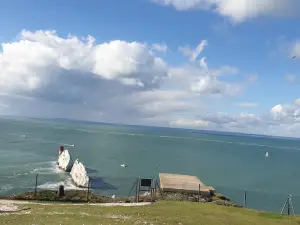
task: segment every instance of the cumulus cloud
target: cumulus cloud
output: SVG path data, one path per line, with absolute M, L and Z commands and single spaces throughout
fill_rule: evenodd
M 231 75 L 235 75 L 239 73 L 239 70 L 236 68 L 228 66 L 223 66 L 219 68 L 212 68 L 208 69 L 201 66 L 193 65 L 189 65 L 184 67 L 176 67 L 170 68 L 170 75 L 175 82 L 177 88 L 181 88 L 187 89 L 192 92 L 198 94 L 202 96 L 214 95 L 225 96 L 236 96 L 242 93 L 244 86 L 240 83 L 230 83 L 220 80 L 219 77 L 224 76 Z
M 209 129 L 213 130 L 226 131 L 243 132 L 246 130 L 250 133 L 254 132 L 255 133 L 262 133 L 255 128 L 263 126 L 262 119 L 254 114 L 242 113 L 235 115 L 231 115 L 226 113 L 219 112 L 215 113 L 211 113 L 199 115 L 197 119 L 181 119 L 175 120 L 170 123 L 170 126 L 175 127 L 185 127 L 203 129 Z
M 179 80 L 178 83 L 187 85 L 190 91 L 203 95 L 211 94 L 216 95 L 227 95 L 234 96 L 238 94 L 242 91 L 242 86 L 239 84 L 233 83 L 228 83 L 221 81 L 218 77 L 222 76 L 231 75 L 235 75 L 239 74 L 239 70 L 237 68 L 230 66 L 222 66 L 216 69 L 214 68 L 209 68 L 205 55 L 195 64 L 199 55 L 201 54 L 205 47 L 209 43 L 205 40 L 202 40 L 198 46 L 194 49 L 188 46 L 183 47 L 179 47 L 179 51 L 185 56 L 187 56 L 192 64 L 186 67 L 174 68 L 170 68 L 170 74 Z
M 1 72 L 0 77 L 0 85 L 1 91 L 6 91 L 22 93 L 39 93 L 39 95 L 47 94 L 42 92 L 52 85 L 58 86 L 67 78 L 64 76 L 73 77 L 68 82 L 96 82 L 101 79 L 106 80 L 116 80 L 131 85 L 144 86 L 150 88 L 155 87 L 163 78 L 167 76 L 167 67 L 164 60 L 154 55 L 145 44 L 134 42 L 127 42 L 118 40 L 100 44 L 96 44 L 94 38 L 89 36 L 85 39 L 81 40 L 74 36 L 70 36 L 65 39 L 58 36 L 55 31 L 40 31 L 34 32 L 22 31 L 20 35 L 20 40 L 15 42 L 2 44 L 3 51 L 1 55 L 0 68 Z M 61 91 L 65 91 L 62 87 Z
M 225 131 L 241 132 L 259 134 L 281 136 L 285 136 L 300 137 L 300 99 L 296 99 L 295 101 L 290 104 L 278 104 L 272 107 L 269 112 L 259 115 L 248 113 L 229 114 L 224 112 L 203 113 L 196 116 L 194 114 L 194 118 L 178 118 L 170 122 L 170 126 L 174 127 L 185 127 L 203 129 Z M 196 121 L 201 121 L 199 123 Z
M 0 52 L 0 113 L 13 115 L 43 117 L 63 117 L 79 119 L 136 124 L 161 125 L 170 125 L 174 127 L 189 127 L 201 129 L 228 130 L 233 131 L 278 134 L 291 134 L 296 135 L 300 116 L 300 99 L 295 100 L 292 104 L 276 106 L 264 115 L 257 115 L 245 113 L 234 114 L 211 112 L 207 111 L 214 96 L 235 96 L 241 94 L 245 87 L 244 83 L 226 81 L 226 76 L 238 76 L 242 72 L 237 68 L 226 65 L 215 68 L 208 66 L 205 55 L 198 60 L 200 52 L 204 50 L 198 46 L 194 49 L 190 48 L 187 63 L 180 66 L 169 66 L 166 60 L 156 55 L 158 48 L 142 43 L 117 40 L 98 44 L 94 37 L 79 38 L 75 36 L 61 37 L 54 31 L 39 31 L 35 32 L 23 31 L 17 40 L 2 44 L 2 52 Z M 239 103 L 244 107 L 255 106 L 248 103 Z
M 239 23 L 244 21 L 250 19 L 260 16 L 297 16 L 300 9 L 300 2 L 297 0 L 184 0 L 151 0 L 159 5 L 170 6 L 182 11 L 187 10 L 210 10 L 217 13 L 222 16 L 230 18 L 234 22 Z
M 209 96 L 213 94 L 228 95 L 234 85 L 218 80 L 222 73 L 237 73 L 236 68 L 227 66 L 209 69 L 204 56 L 198 63 L 192 65 L 188 62 L 184 67 L 170 67 L 164 59 L 156 55 L 157 52 L 163 52 L 168 49 L 167 45 L 159 44 L 148 45 L 144 43 L 115 40 L 98 44 L 94 37 L 79 38 L 75 36 L 60 37 L 55 31 L 38 31 L 34 32 L 23 30 L 17 40 L 2 44 L 2 52 L 0 52 L 0 90 L 1 104 L 10 106 L 0 112 L 10 114 L 20 114 L 39 117 L 69 117 L 82 119 L 88 117 L 97 120 L 116 122 L 141 123 L 159 118 L 164 118 L 165 122 L 173 116 L 196 112 L 200 106 L 195 103 L 200 96 Z M 191 55 L 196 60 L 206 42 L 206 40 L 195 49 Z
M 191 91 L 202 94 L 224 94 L 231 95 L 233 96 L 237 94 L 241 91 L 241 87 L 238 85 L 231 84 L 219 81 L 215 76 L 208 75 L 204 75 L 195 79 L 195 80 L 191 85 L 190 87 Z
M 152 49 L 157 51 L 160 52 L 164 52 L 164 53 L 168 51 L 169 49 L 166 43 L 158 44 L 157 43 L 152 45 Z
M 206 61 L 206 57 L 202 57 L 199 62 L 200 67 L 206 70 L 208 70 L 208 65 Z
M 300 106 L 300 98 L 299 98 L 294 101 L 294 105 L 298 106 L 299 108 Z
M 283 105 L 279 104 L 274 106 L 270 111 L 272 118 L 277 121 L 280 121 L 280 123 L 285 124 L 289 124 L 296 123 L 300 122 L 300 114 L 299 99 L 298 99 L 294 101 L 294 104 L 287 105 Z
M 126 96 L 158 88 L 168 76 L 168 66 L 164 60 L 156 56 L 147 45 L 142 43 L 122 41 L 118 40 L 97 44 L 95 39 L 91 36 L 81 39 L 75 36 L 59 37 L 55 31 L 41 31 L 33 32 L 23 30 L 16 41 L 2 44 L 2 52 L 0 52 L 0 95 L 5 104 L 12 105 L 14 110 L 6 112 L 10 114 L 19 111 L 29 115 L 38 111 L 40 116 L 51 115 L 38 106 L 44 105 L 48 110 L 51 105 L 55 108 L 79 108 L 87 108 L 91 111 L 95 112 L 93 118 L 102 119 L 98 117 L 104 114 L 108 118 L 118 115 L 122 118 L 126 116 L 137 117 L 143 114 L 139 109 L 131 106 L 125 102 Z M 64 113 L 58 110 L 52 110 L 52 116 L 59 116 L 58 111 L 65 116 L 70 115 L 70 112 Z M 26 104 L 21 103 L 26 100 Z

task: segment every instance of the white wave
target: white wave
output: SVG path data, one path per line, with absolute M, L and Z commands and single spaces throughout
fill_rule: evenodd
M 0 193 L 3 192 L 5 192 L 14 188 L 13 187 L 11 184 L 4 184 L 6 185 L 1 185 Z
M 34 173 L 45 174 L 51 174 L 58 173 L 62 173 L 64 172 L 60 170 L 57 165 L 56 161 L 50 161 L 52 162 L 48 162 L 46 163 L 50 166 L 46 167 L 39 167 L 35 168 L 29 172 L 32 174 Z
M 72 178 L 69 178 L 64 181 L 56 182 L 47 182 L 43 184 L 38 186 L 39 189 L 54 190 L 58 190 L 58 189 L 60 185 L 64 185 L 64 189 L 67 190 L 86 190 L 83 188 L 79 188 L 74 185 L 71 179 Z
M 28 174 L 28 172 L 24 172 L 26 173 L 13 173 L 13 175 L 6 177 L 9 178 L 14 178 L 20 176 L 27 176 Z
M 240 142 L 229 141 L 217 140 L 209 139 L 197 138 L 181 137 L 177 136 L 173 136 L 159 135 L 161 136 L 153 135 L 147 135 L 136 133 L 137 134 L 129 133 L 113 132 L 109 132 L 109 134 L 121 135 L 134 136 L 155 137 L 158 138 L 160 138 L 177 139 L 184 140 L 201 141 L 219 143 L 230 144 L 239 145 L 254 146 L 268 148 L 280 149 L 289 150 L 295 150 L 300 151 L 300 148 L 286 146 L 282 146 L 268 145 L 254 143 Z
M 22 138 L 22 139 L 27 138 L 27 135 L 25 134 L 11 133 L 7 133 L 7 135 L 14 136 L 16 136 Z
M 195 139 L 193 140 L 201 141 L 212 142 L 228 144 L 243 145 L 249 146 L 253 146 L 269 148 L 280 149 L 291 150 L 295 150 L 300 151 L 300 148 L 291 147 L 287 146 L 281 146 L 267 145 L 254 143 L 238 142 L 225 141 L 219 140 L 202 139 Z
M 109 132 L 109 134 L 123 135 L 132 136 L 149 136 L 149 137 L 154 135 L 147 135 L 139 133 L 129 133 L 115 132 Z M 156 137 L 158 136 L 153 136 Z
M 58 143 L 64 146 L 75 147 L 75 144 L 62 143 Z
M 73 129 L 75 130 L 83 132 L 97 133 L 99 132 L 95 130 L 81 129 Z
M 55 162 L 53 161 L 41 161 L 39 162 L 35 162 L 26 164 L 25 167 L 35 167 L 41 165 L 49 165 L 49 166 L 53 164 Z

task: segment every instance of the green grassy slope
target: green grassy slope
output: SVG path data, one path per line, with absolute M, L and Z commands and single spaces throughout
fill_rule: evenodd
M 300 224 L 300 217 L 296 216 L 282 216 L 278 214 L 265 213 L 241 208 L 225 207 L 207 203 L 171 202 L 162 201 L 152 205 L 140 207 L 107 207 L 91 205 L 64 205 L 54 204 L 50 205 L 34 204 L 27 205 L 22 207 L 29 209 L 20 212 L 19 214 L 14 214 L 0 213 L 0 224 L 39 224 L 70 224 L 74 225 L 103 224 L 174 224 L 195 224 L 199 225 L 203 224 L 218 225 L 251 225 L 255 224 L 264 225 L 274 225 L 278 224 L 282 225 L 286 225 Z

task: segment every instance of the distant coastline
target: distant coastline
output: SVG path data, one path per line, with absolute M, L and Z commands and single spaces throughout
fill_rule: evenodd
M 234 132 L 226 131 L 208 130 L 204 130 L 188 128 L 182 128 L 162 126 L 139 125 L 119 123 L 107 122 L 93 121 L 85 120 L 81 120 L 65 118 L 46 118 L 32 117 L 10 116 L 4 115 L 0 115 L 0 119 L 22 120 L 43 121 L 57 122 L 77 124 L 86 125 L 96 126 L 98 125 L 119 126 L 123 126 L 135 128 L 140 128 L 138 127 L 152 129 L 158 128 L 161 129 L 170 130 L 187 131 L 191 133 L 205 134 L 221 136 L 228 136 L 243 137 L 266 138 L 274 139 L 289 140 L 300 140 L 300 137 L 279 136 L 275 135 L 267 135 L 251 133 Z

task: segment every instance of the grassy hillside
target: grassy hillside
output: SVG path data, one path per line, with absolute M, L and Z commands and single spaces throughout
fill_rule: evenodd
M 208 203 L 174 202 L 162 201 L 152 205 L 140 207 L 107 207 L 91 205 L 64 205 L 54 204 L 50 205 L 42 204 L 32 204 L 21 206 L 25 209 L 17 214 L 0 213 L 0 224 L 40 224 L 70 224 L 74 225 L 103 224 L 166 224 L 195 224 L 199 225 L 203 224 L 218 225 L 251 225 L 255 224 L 264 225 L 274 225 L 278 224 L 282 225 L 286 225 L 300 224 L 300 217 L 294 216 L 282 216 L 278 214 L 274 214 L 261 212 L 239 208 L 219 206 L 214 204 Z

